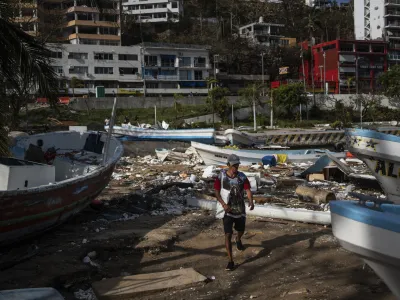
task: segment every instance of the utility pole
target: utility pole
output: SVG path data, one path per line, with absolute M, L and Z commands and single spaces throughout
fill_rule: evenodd
M 234 115 L 234 104 L 232 104 L 232 129 L 234 129 L 234 120 L 235 116 Z
M 273 90 L 271 85 L 271 100 L 270 115 L 270 126 L 272 130 L 273 127 L 273 120 L 274 116 L 273 109 Z
M 213 128 L 215 128 L 215 116 L 214 105 L 215 107 L 214 98 L 214 94 L 212 91 L 212 116 L 213 124 Z M 214 56 L 214 82 L 215 86 L 216 86 L 216 82 L 217 78 L 216 75 L 217 71 L 216 66 L 216 61 L 219 56 L 220 55 L 216 54 Z M 212 90 L 214 88 L 213 85 L 211 86 Z
M 262 89 L 262 94 L 264 98 L 265 95 L 265 91 L 264 86 L 265 82 L 264 77 L 264 57 L 265 53 L 263 52 L 261 53 L 262 63 L 262 84 L 263 88 Z
M 258 131 L 257 130 L 256 116 L 256 112 L 255 97 L 256 87 L 257 86 L 253 85 L 253 111 L 254 127 L 254 132 Z
M 359 73 L 358 69 L 359 63 L 358 64 L 359 58 L 360 57 L 356 57 L 356 98 L 359 98 L 360 103 L 360 125 L 361 129 L 363 128 L 363 124 L 362 107 L 362 101 L 361 97 L 359 97 Z
M 303 83 L 304 87 L 304 91 L 306 94 L 306 86 L 305 69 L 303 53 L 303 48 L 301 48 L 301 52 L 300 55 L 302 62 Z M 300 103 L 300 121 L 302 121 L 302 106 Z M 308 106 L 306 103 L 306 108 L 307 118 L 308 120 Z M 308 101 L 308 96 L 307 98 L 307 103 Z
M 326 85 L 326 53 L 324 50 L 323 54 L 324 62 L 324 98 L 326 97 L 328 90 L 327 92 Z
M 341 94 L 340 81 L 340 61 L 338 61 L 338 93 Z

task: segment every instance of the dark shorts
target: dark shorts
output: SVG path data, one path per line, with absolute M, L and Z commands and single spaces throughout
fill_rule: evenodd
M 235 230 L 239 232 L 244 232 L 245 230 L 246 217 L 235 218 L 225 215 L 223 219 L 223 223 L 224 229 L 225 234 L 233 234 L 233 226 Z

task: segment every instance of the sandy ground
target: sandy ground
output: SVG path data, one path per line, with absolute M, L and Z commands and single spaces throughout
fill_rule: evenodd
M 233 272 L 224 271 L 227 261 L 223 243 L 223 234 L 221 221 L 215 220 L 213 215 L 205 211 L 188 211 L 179 216 L 143 216 L 131 221 L 107 223 L 103 231 L 95 232 L 99 225 L 98 220 L 102 213 L 88 209 L 61 227 L 45 234 L 34 241 L 13 247 L 8 253 L 3 249 L 2 259 L 7 255 L 18 256 L 19 252 L 26 251 L 26 246 L 34 244 L 39 247 L 37 255 L 14 266 L 0 271 L 0 290 L 21 288 L 51 286 L 56 288 L 67 299 L 75 299 L 74 293 L 80 289 L 88 290 L 92 282 L 107 278 L 131 274 L 155 272 L 191 267 L 209 278 L 216 278 L 205 284 L 181 290 L 169 291 L 145 297 L 140 299 L 321 299 L 395 299 L 383 283 L 368 266 L 364 265 L 360 259 L 344 250 L 338 245 L 329 228 L 320 226 L 265 219 L 248 219 L 247 230 L 243 240 L 247 250 L 243 252 L 234 251 L 235 261 L 238 265 Z M 81 261 L 90 251 L 96 251 L 96 257 L 92 260 L 100 266 L 91 266 Z

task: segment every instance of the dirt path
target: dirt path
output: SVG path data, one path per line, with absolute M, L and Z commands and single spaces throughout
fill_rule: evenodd
M 223 243 L 222 224 L 206 211 L 190 211 L 180 216 L 143 216 L 131 221 L 109 223 L 105 225 L 106 229 L 97 232 L 99 212 L 86 211 L 57 230 L 48 233 L 34 242 L 39 248 L 38 254 L 32 258 L 0 272 L 0 289 L 52 286 L 58 289 L 66 299 L 75 299 L 74 294 L 78 289 L 87 290 L 92 282 L 107 278 L 131 274 L 162 271 L 190 267 L 210 278 L 216 278 L 203 286 L 179 291 L 169 291 L 143 298 L 148 299 L 258 299 L 361 299 L 390 300 L 395 299 L 376 275 L 356 257 L 342 249 L 336 242 L 329 229 L 321 226 L 284 222 L 249 219 L 244 241 L 247 248 L 243 253 L 234 252 L 237 269 L 232 272 L 224 271 L 227 261 Z M 82 260 L 90 251 L 96 251 L 96 256 L 93 260 L 99 267 L 84 264 Z M 24 249 L 23 245 L 12 251 L 17 254 L 19 249 Z

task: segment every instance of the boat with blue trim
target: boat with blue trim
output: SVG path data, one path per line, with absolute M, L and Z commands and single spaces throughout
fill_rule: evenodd
M 400 204 L 400 137 L 371 130 L 355 129 L 350 129 L 346 131 L 346 143 L 350 152 L 365 163 L 377 179 L 384 192 L 389 200 L 397 204 Z
M 395 296 L 400 300 L 400 206 L 388 201 L 384 201 L 368 196 L 357 194 L 350 195 L 360 199 L 360 201 L 331 201 L 330 204 L 332 228 L 334 236 L 338 239 L 342 247 L 360 256 L 375 272 L 386 284 Z
M 229 148 L 223 148 L 202 143 L 192 142 L 190 146 L 194 147 L 201 157 L 206 165 L 225 165 L 228 155 L 234 154 L 239 157 L 242 165 L 250 165 L 257 164 L 262 162 L 263 157 L 274 155 L 284 158 L 284 161 L 277 159 L 277 161 L 283 162 L 295 162 L 299 163 L 304 162 L 315 162 L 322 156 L 329 152 L 335 157 L 339 158 L 343 158 L 346 156 L 344 152 L 333 152 L 323 149 L 303 149 L 293 150 L 289 149 L 263 150 L 235 149 Z
M 122 126 L 113 126 L 113 134 L 117 136 L 119 140 L 126 141 L 153 141 L 151 140 L 178 141 L 189 142 L 194 141 L 203 143 L 208 144 L 214 144 L 215 140 L 215 129 L 211 128 L 201 129 L 181 129 L 171 130 L 147 128 L 143 128 L 130 125 L 123 124 Z M 105 130 L 108 131 L 109 127 L 105 125 Z

